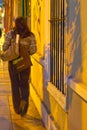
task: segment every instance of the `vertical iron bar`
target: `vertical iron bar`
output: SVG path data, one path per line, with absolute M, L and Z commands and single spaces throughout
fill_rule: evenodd
M 59 22 L 59 89 L 61 92 L 61 59 L 62 61 L 61 56 L 61 22 L 60 20 Z M 59 0 L 59 19 L 61 20 L 61 0 Z
M 55 42 L 55 48 L 54 46 L 55 51 L 54 49 L 55 55 L 54 54 L 55 61 L 55 67 L 54 65 L 55 69 L 54 67 L 55 75 L 55 87 L 56 85 L 56 20 L 55 21 L 55 31 L 54 29 L 55 33 L 55 38 L 54 36 Z M 55 6 L 54 4 L 55 9 L 55 13 L 54 18 L 56 19 L 56 8 L 57 10 L 56 5 L 56 0 L 55 1 Z
M 60 44 L 59 37 L 59 20 L 60 8 L 60 4 L 59 6 L 60 2 L 59 0 L 57 2 L 58 7 L 57 14 L 57 20 L 58 18 L 57 25 L 57 70 L 58 68 L 57 77 L 57 87 L 59 90 L 60 86 L 60 69 L 59 71 L 60 65 L 60 61 L 59 63 L 60 57 L 59 58 L 60 54 L 59 56 L 60 49 L 60 45 L 58 44 Z
M 56 63 L 55 61 L 55 66 L 56 80 L 56 84 L 55 84 L 57 88 L 58 86 L 58 31 L 57 33 L 58 29 L 57 23 L 58 24 L 57 18 L 58 14 L 58 9 L 57 11 L 58 7 L 58 4 L 57 6 L 58 2 L 57 0 L 56 1 L 55 4 L 56 2 L 55 7 L 55 20 L 56 18 L 55 23 L 55 44 L 56 42 L 55 51 L 55 55 L 56 55 L 55 59 Z
M 65 72 L 64 67 L 64 21 L 65 23 L 64 18 L 65 9 L 64 6 L 64 0 L 63 1 L 63 94 L 64 92 L 64 70 Z
M 57 63 L 58 67 L 58 81 L 57 86 L 59 90 L 60 85 L 59 87 L 60 77 L 59 70 L 60 64 L 59 66 L 60 62 L 59 64 L 59 49 L 60 51 L 59 46 L 59 42 L 60 44 L 59 39 L 59 20 L 58 21 L 58 26 L 57 24 L 58 28 L 58 33 L 57 38 L 58 36 L 57 40 L 58 44 L 57 43 L 58 48 L 57 52 L 58 51 L 57 53 L 58 55 Z M 58 17 L 57 15 L 58 19 L 59 19 L 59 12 L 60 9 L 59 2 L 60 4 L 59 0 L 57 1 L 58 3 L 57 2 L 58 6 L 58 11 L 57 13 Z
M 53 55 L 52 53 L 53 57 L 53 83 L 55 86 L 55 70 L 54 72 L 55 68 L 55 51 L 54 53 L 55 41 L 54 37 L 55 35 L 55 23 L 56 22 L 52 21 L 53 25 L 52 23 L 53 27 L 52 25 L 53 31 L 52 35 L 53 39 L 52 43 L 53 45 L 53 49 L 52 47 L 53 51 Z M 53 13 L 52 20 L 54 18 L 55 8 L 53 6 Z M 55 5 L 55 0 L 52 2 L 52 5 Z
M 50 60 L 50 64 L 51 66 L 50 67 L 51 79 L 50 79 L 52 83 L 53 77 L 53 61 L 52 63 L 53 59 L 52 56 L 53 52 L 52 47 L 53 49 L 52 44 L 52 31 L 53 33 L 52 28 L 52 24 L 51 22 L 50 31 L 50 42 L 51 40 L 50 47 L 50 55 L 51 53 Z M 50 5 L 51 10 L 50 17 L 51 19 L 52 17 L 52 13 L 53 15 L 52 10 L 52 6 L 53 8 L 52 4 L 52 0 L 51 0 Z
M 60 74 L 60 78 L 61 76 L 60 81 L 61 89 L 60 89 L 62 92 L 62 19 L 61 21 L 61 45 L 60 43 L 61 46 L 60 51 L 61 49 L 60 56 L 61 62 L 60 65 L 61 63 Z M 62 0 L 61 1 L 61 20 L 62 18 Z
M 62 0 L 60 2 L 61 11 L 60 9 L 60 20 L 61 18 L 60 27 L 60 91 L 62 91 Z
M 57 65 L 58 61 L 57 63 L 58 58 L 57 60 L 58 56 L 57 55 L 57 42 L 58 44 L 57 39 L 57 20 L 55 24 L 56 36 L 55 40 L 56 44 L 56 50 L 55 48 L 56 52 L 55 51 L 56 55 L 56 70 L 55 68 L 56 76 L 56 85 L 58 88 L 57 83 L 57 78 L 58 80 L 57 75 L 58 69 Z M 56 1 L 56 6 L 55 4 L 56 8 L 56 20 L 57 18 L 57 0 Z
M 61 90 L 63 94 L 64 92 L 64 1 L 62 0 L 61 3 L 61 8 L 62 6 L 61 11 L 61 20 L 62 18 L 61 25 L 61 59 L 62 57 L 61 66 Z
M 53 30 L 54 28 L 53 36 L 53 42 L 54 40 L 53 45 L 54 43 L 53 50 L 53 55 L 54 59 L 53 57 L 54 61 L 53 63 L 54 63 L 53 69 L 54 75 L 53 73 L 54 77 L 54 86 L 55 84 L 55 21 L 52 23 L 54 23 L 54 24 Z M 55 18 L 55 7 L 54 10 L 54 14 L 53 18 Z M 55 0 L 54 1 L 54 8 L 55 6 Z

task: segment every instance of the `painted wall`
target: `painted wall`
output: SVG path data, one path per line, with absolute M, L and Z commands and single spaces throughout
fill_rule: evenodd
M 68 113 L 65 112 L 59 104 L 50 93 L 47 88 L 48 88 L 48 83 L 50 76 L 50 59 L 49 61 L 50 53 L 50 25 L 49 21 L 50 17 L 50 0 L 32 0 L 31 3 L 31 30 L 35 33 L 37 42 L 37 54 L 33 55 L 32 57 L 33 67 L 32 65 L 31 80 L 31 95 L 40 114 L 45 120 L 48 130 L 56 130 L 55 127 L 52 127 L 52 122 L 49 121 L 51 118 L 54 123 L 57 129 L 58 130 L 86 130 L 87 128 L 87 117 L 84 115 L 87 115 L 87 103 L 75 92 L 76 91 L 71 89 L 69 85 L 68 86 Z M 74 82 L 80 82 L 85 85 L 85 93 L 87 90 L 87 86 L 86 88 L 87 80 L 87 57 L 86 59 L 87 51 L 87 11 L 86 7 L 87 3 L 87 0 L 66 0 L 67 5 L 65 6 L 67 7 L 66 12 L 66 32 L 65 30 L 66 38 L 66 42 L 65 46 L 66 54 L 65 61 L 66 73 L 69 77 L 70 79 L 74 79 Z M 16 0 L 15 0 L 14 7 L 14 15 L 17 16 L 21 14 L 21 9 L 19 8 L 21 4 Z M 53 92 L 55 91 L 51 90 L 53 94 Z M 55 93 L 55 97 L 56 99 L 56 95 Z M 46 109 L 46 113 L 44 113 L 45 111 Z M 47 113 L 48 115 L 45 114 Z
M 85 0 L 67 0 L 67 21 L 68 25 L 67 30 L 67 45 L 66 43 L 67 51 L 67 56 L 66 61 L 67 71 L 69 78 L 68 80 L 70 81 L 69 79 L 73 80 L 74 84 L 71 83 L 70 86 L 68 83 L 68 130 L 86 130 L 87 128 L 87 123 L 86 125 L 87 119 L 85 115 L 87 114 L 87 98 L 85 98 L 85 97 L 87 93 L 87 56 L 87 19 L 87 9 L 86 4 L 87 6 L 87 1 Z M 72 89 L 71 87 L 72 85 Z
M 84 2 L 81 0 L 81 30 L 82 36 L 81 34 L 82 40 L 82 79 L 83 83 L 87 85 L 87 66 L 86 68 L 87 64 L 87 23 L 86 25 L 87 21 L 87 9 L 86 4 L 87 6 L 87 1 L 85 0 L 84 1 Z
M 45 24 L 44 23 L 45 19 L 44 4 L 43 0 L 33 0 L 35 1 L 31 1 L 31 11 L 32 9 L 31 13 L 32 21 L 31 19 L 32 22 L 31 27 L 34 32 L 35 32 L 38 46 L 38 51 L 37 49 L 38 54 L 42 57 L 44 56 L 44 40 L 45 36 L 44 38 L 44 32 Z
M 68 52 L 66 66 L 67 64 L 68 72 L 69 76 L 70 76 L 76 80 L 77 80 L 84 83 L 86 86 L 87 84 L 87 73 L 86 75 L 87 71 L 87 62 L 86 58 L 87 54 L 87 25 L 86 23 L 87 19 L 87 12 L 86 7 L 87 1 L 85 0 L 84 1 L 84 2 L 81 0 L 67 0 L 68 14 L 67 20 L 68 24 L 67 35 L 67 45 L 66 47 L 68 48 L 67 51 Z
M 48 91 L 47 88 L 49 79 L 50 71 L 49 67 L 50 45 L 50 25 L 48 21 L 50 18 L 50 12 L 49 14 L 50 6 L 50 0 L 46 1 L 40 0 L 33 0 L 32 5 L 31 3 L 32 9 L 31 13 L 32 19 L 32 30 L 36 35 L 38 50 L 36 55 L 32 57 L 33 64 L 31 76 L 32 86 L 37 94 L 39 98 L 44 104 L 47 111 L 52 117 L 53 118 L 58 130 L 86 130 L 87 128 L 87 127 L 86 123 L 87 119 L 85 116 L 87 113 L 87 104 L 84 100 L 84 99 L 79 96 L 80 94 L 77 93 L 68 86 L 68 113 L 65 112 L 54 98 Z M 65 63 L 66 73 L 69 77 L 70 79 L 74 79 L 74 82 L 80 82 L 85 85 L 85 91 L 87 90 L 86 86 L 87 82 L 87 66 L 87 57 L 86 59 L 87 51 L 87 35 L 87 13 L 86 9 L 87 1 L 85 0 L 83 4 L 83 0 L 66 0 L 66 28 L 65 32 L 66 36 L 65 40 L 66 40 L 65 48 L 66 52 Z M 42 105 L 37 100 L 36 105 L 41 115 L 42 116 L 43 116 L 42 107 Z M 68 116 L 68 121 L 67 118 L 67 114 Z M 34 94 L 33 97 L 34 99 Z M 67 126 L 68 123 L 68 128 Z
M 67 27 L 68 25 L 67 30 L 67 40 L 66 44 L 68 45 L 66 45 L 67 51 L 67 59 L 66 63 L 68 70 L 68 75 L 73 78 L 77 78 L 75 79 L 80 80 L 82 79 L 80 75 L 81 75 L 82 71 L 82 41 L 81 32 L 82 34 L 81 29 L 81 5 L 80 0 L 67 0 L 67 25 L 68 23 Z
M 69 101 L 68 118 L 68 130 L 86 130 L 87 128 L 87 122 L 86 124 L 87 120 L 87 115 L 86 117 L 87 111 L 87 102 L 86 102 L 79 96 L 77 95 L 79 94 L 77 94 L 73 91 L 72 90 L 70 87 L 68 91 L 69 91 L 68 99 Z
M 46 44 L 49 45 L 47 44 L 49 41 L 49 35 L 48 30 L 49 32 L 48 27 L 49 27 L 48 16 L 47 18 L 48 14 L 47 11 L 45 14 L 45 9 L 47 6 L 44 0 L 35 0 L 31 2 L 31 10 L 32 8 L 31 15 L 31 30 L 35 33 L 37 42 L 37 53 L 34 57 L 34 59 L 32 59 L 32 62 L 35 62 L 32 64 L 34 64 L 32 68 L 32 80 L 31 78 L 33 85 L 34 85 L 37 92 L 38 93 L 39 93 L 41 99 L 43 100 L 44 98 L 44 92 L 43 94 L 44 90 L 43 91 L 44 87 L 44 71 L 45 67 L 44 69 L 45 59 L 45 48 Z M 47 39 L 48 41 L 46 41 Z
M 14 17 L 22 16 L 22 1 L 20 0 L 14 0 Z
M 45 120 L 44 122 L 47 123 L 48 121 L 47 128 L 50 130 L 56 130 L 54 127 L 53 128 L 49 122 L 49 117 L 46 117 L 46 115 L 43 108 L 45 107 L 46 111 L 47 111 L 48 115 L 52 116 L 54 124 L 56 124 L 57 130 L 67 130 L 67 114 L 55 100 L 52 95 L 51 95 L 47 89 L 48 85 L 48 83 L 50 76 L 50 40 L 50 21 L 49 23 L 50 15 L 50 0 L 35 0 L 31 1 L 31 30 L 35 33 L 37 42 L 37 48 L 38 46 L 37 52 L 38 53 L 32 56 L 32 60 L 33 64 L 31 74 L 31 85 L 32 83 L 31 90 L 31 95 L 33 99 L 40 114 Z M 39 99 L 36 98 L 36 94 L 37 96 Z M 40 98 L 40 102 L 39 100 Z M 48 128 L 49 127 L 51 128 Z

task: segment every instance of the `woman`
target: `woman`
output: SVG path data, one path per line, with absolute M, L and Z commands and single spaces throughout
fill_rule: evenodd
M 22 117 L 25 113 L 26 114 L 28 108 L 28 104 L 30 91 L 29 86 L 29 81 L 31 68 L 32 62 L 31 64 L 27 69 L 20 71 L 22 72 L 16 73 L 14 69 L 13 61 L 10 61 L 8 64 L 8 68 L 11 81 L 12 92 L 12 96 L 14 109 L 16 113 L 22 115 Z M 16 40 L 16 34 L 19 34 L 20 38 L 23 39 L 27 37 L 30 37 L 32 35 L 34 38 L 34 34 L 29 30 L 26 20 L 22 17 L 19 17 L 15 19 L 14 24 L 13 30 L 9 31 L 6 36 L 5 41 L 3 45 L 3 51 L 7 50 L 10 44 L 10 42 L 12 39 Z M 35 47 L 32 43 L 31 48 L 35 49 L 34 50 L 35 52 L 36 47 L 36 45 Z M 31 47 L 27 47 L 27 50 L 30 55 L 29 51 L 29 48 Z M 27 40 L 27 42 L 30 42 L 28 40 Z M 30 43 L 28 43 L 26 43 L 28 44 Z

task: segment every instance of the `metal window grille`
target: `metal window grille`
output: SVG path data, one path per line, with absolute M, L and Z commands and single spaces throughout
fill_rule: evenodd
M 51 71 L 50 75 L 51 73 L 50 77 L 51 77 L 50 79 L 51 83 L 55 85 L 57 88 L 58 89 L 64 94 L 64 21 L 65 23 L 64 16 L 64 0 L 51 0 L 50 11 L 50 42 L 51 44 L 50 55 L 51 53 L 50 58 L 50 63 L 51 67 L 49 68 L 51 68 L 50 73 Z

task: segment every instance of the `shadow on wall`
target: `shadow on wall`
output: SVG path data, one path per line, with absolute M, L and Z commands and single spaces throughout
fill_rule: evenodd
M 79 0 L 77 1 L 71 0 L 68 2 L 70 5 L 70 6 L 68 10 L 68 17 L 69 23 L 68 28 L 69 26 L 68 30 L 68 34 L 70 37 L 70 38 L 67 44 L 68 48 L 68 61 L 67 66 L 69 69 L 69 77 L 72 78 L 76 79 L 77 81 L 81 81 L 82 64 L 82 55 L 81 40 L 81 25 L 80 21 L 81 23 L 80 16 L 80 2 Z
M 47 113 L 50 114 L 50 107 L 49 94 L 47 90 L 48 83 L 50 80 L 50 44 L 49 43 L 45 45 L 45 55 L 44 59 L 42 58 L 40 62 L 41 62 L 44 67 L 43 68 L 43 78 L 44 76 L 43 83 L 43 87 L 44 85 L 43 90 L 43 101 L 45 106 L 43 107 L 46 107 Z M 49 117 L 44 117 L 45 115 L 44 111 L 45 112 L 43 109 L 42 114 L 45 120 L 45 124 L 47 124 L 48 120 L 47 122 L 48 118 Z
M 67 19 L 69 24 L 68 27 L 68 32 L 69 40 L 67 44 L 68 52 L 68 58 L 67 67 L 69 71 L 68 75 L 68 79 L 67 81 L 69 87 L 70 85 L 70 79 L 74 79 L 74 81 L 79 82 L 82 80 L 81 74 L 82 72 L 82 50 L 81 46 L 82 42 L 81 35 L 81 12 L 80 7 L 81 9 L 80 0 L 67 0 L 67 2 L 69 6 L 69 8 L 67 8 L 68 19 Z M 77 120 L 73 118 L 73 116 L 75 113 L 73 112 L 75 108 L 75 110 L 77 110 L 77 106 L 74 104 L 76 104 L 76 100 L 74 100 L 75 96 L 74 92 L 69 88 L 68 89 L 68 107 L 67 105 L 68 109 L 68 129 L 71 130 L 74 128 L 75 130 L 75 128 L 81 130 L 82 128 L 82 123 L 81 125 L 82 119 L 82 113 L 81 102 L 79 102 L 79 112 L 76 113 L 77 118 L 78 121 L 79 119 L 79 124 L 77 123 L 76 125 L 75 121 Z M 73 125 L 74 126 L 70 125 L 73 120 Z M 75 101 L 75 103 L 72 102 Z
M 51 97 L 47 89 L 48 85 L 48 83 L 50 80 L 50 43 L 49 43 L 45 45 L 45 54 L 44 59 L 41 59 L 41 62 L 44 67 L 43 68 L 43 78 L 44 76 L 43 83 L 44 83 L 43 86 L 44 86 L 43 89 L 43 103 L 44 105 L 42 107 L 42 116 L 44 120 L 44 122 L 46 126 L 47 129 L 52 130 L 57 130 L 58 129 L 59 130 L 60 128 L 61 127 L 57 124 L 55 125 L 52 121 L 54 120 L 51 114 L 53 114 L 51 112 L 52 108 L 51 107 L 51 102 L 54 106 L 55 103 L 55 108 L 57 108 L 56 105 L 56 103 L 51 101 Z
M 68 19 L 67 19 L 69 23 L 68 26 L 68 32 L 69 40 L 67 44 L 68 52 L 68 60 L 67 67 L 69 71 L 67 83 L 68 83 L 68 86 L 70 86 L 70 79 L 71 79 L 77 82 L 81 82 L 82 78 L 81 76 L 82 70 L 82 48 L 81 43 L 82 45 L 81 32 L 81 9 L 80 11 L 81 7 L 80 0 L 67 0 L 68 5 L 69 3 L 69 8 L 67 10 L 68 15 Z M 67 98 L 68 102 L 67 108 L 68 110 L 68 128 L 69 130 L 76 129 L 82 130 L 82 110 L 81 103 L 80 101 L 78 105 L 75 104 L 80 100 L 75 96 L 75 95 L 72 89 L 68 87 L 68 100 Z M 78 124 L 77 122 L 76 124 L 76 120 L 78 120 L 79 124 L 78 126 Z M 79 110 L 78 111 L 75 109 L 79 108 Z M 74 86 L 73 86 L 74 88 L 76 87 Z M 78 106 L 80 107 L 77 107 Z M 75 112 L 76 111 L 78 112 Z

